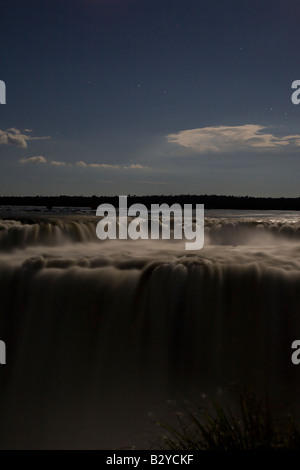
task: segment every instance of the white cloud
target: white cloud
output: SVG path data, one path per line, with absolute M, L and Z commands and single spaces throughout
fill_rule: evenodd
M 34 157 L 24 158 L 20 159 L 19 162 L 23 164 L 31 163 L 38 164 L 43 163 L 43 164 L 47 163 L 47 161 L 45 157 L 41 156 L 32 156 Z
M 121 167 L 118 165 L 106 164 L 102 164 L 92 163 L 91 164 L 87 164 L 88 167 L 95 168 L 112 169 L 118 169 Z
M 118 165 L 106 164 L 88 163 L 87 163 L 83 161 L 78 161 L 77 163 L 76 161 L 76 166 L 81 167 L 99 168 L 110 169 L 118 169 L 121 167 Z
M 175 134 L 171 134 L 167 135 L 168 142 L 177 144 L 198 153 L 204 153 L 211 152 L 215 153 L 226 152 L 231 152 L 243 150 L 278 150 L 284 148 L 295 148 L 300 146 L 300 135 L 290 135 L 279 137 L 267 132 L 268 127 L 260 125 L 250 124 L 246 124 L 241 126 L 225 126 L 207 127 L 181 131 Z
M 104 169 L 114 169 L 112 170 L 119 169 L 130 170 L 149 169 L 149 167 L 143 166 L 139 164 L 122 165 L 114 164 L 109 164 L 101 163 L 103 164 L 93 163 L 87 163 L 83 161 L 78 161 L 77 163 L 76 161 L 76 166 L 81 167 L 99 168 Z
M 16 146 L 22 148 L 27 148 L 27 141 L 34 140 L 43 140 L 51 138 L 49 136 L 41 137 L 33 137 L 29 135 L 27 135 L 33 131 L 29 129 L 25 129 L 22 131 L 18 130 L 20 129 L 13 128 L 9 128 L 11 129 L 4 130 L 0 130 L 0 145 L 11 145 Z
M 70 163 L 62 161 L 51 160 L 50 165 L 58 167 L 71 167 L 92 168 L 97 169 L 120 170 L 140 170 L 142 169 L 145 170 L 150 168 L 139 164 L 123 165 L 114 164 L 98 163 L 87 163 L 83 161 L 71 162 Z M 42 156 L 35 156 L 33 157 L 20 159 L 19 162 L 23 164 L 30 163 L 47 163 L 47 159 Z
M 49 163 L 54 166 L 66 166 L 67 164 L 68 163 L 61 161 L 57 161 L 53 160 Z
M 81 167 L 85 167 L 88 165 L 86 163 L 82 161 L 78 161 L 77 163 L 76 161 L 76 166 Z
M 139 170 L 145 170 L 149 169 L 149 167 L 138 164 L 131 164 L 127 166 L 124 166 L 124 169 L 127 170 L 132 170 L 130 169 Z

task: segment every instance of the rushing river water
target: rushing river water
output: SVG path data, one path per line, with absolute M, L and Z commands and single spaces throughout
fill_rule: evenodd
M 300 370 L 291 361 L 291 343 L 300 337 L 300 214 L 280 212 L 207 211 L 206 215 L 204 248 L 199 251 L 185 251 L 183 241 L 99 241 L 95 229 L 98 219 L 91 214 L 3 212 L 0 224 L 0 339 L 6 342 L 8 364 L 0 367 L 0 440 L 2 448 L 112 448 L 134 445 L 145 448 L 150 444 L 146 428 L 151 416 L 163 417 L 170 400 L 197 400 L 197 396 L 211 395 L 232 385 L 257 387 L 288 411 L 299 412 L 298 397 Z

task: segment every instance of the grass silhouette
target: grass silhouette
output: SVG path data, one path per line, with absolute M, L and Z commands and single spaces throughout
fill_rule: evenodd
M 212 403 L 212 410 L 204 410 L 198 407 L 195 412 L 184 412 L 183 417 L 178 419 L 178 426 L 169 425 L 164 423 L 156 423 L 160 428 L 158 439 L 158 445 L 161 449 L 174 450 L 279 450 L 300 450 L 300 435 L 299 430 L 294 420 L 290 415 L 284 420 L 275 420 L 272 416 L 266 401 L 260 400 L 252 392 L 246 392 L 238 395 L 233 407 L 225 407 L 216 402 Z

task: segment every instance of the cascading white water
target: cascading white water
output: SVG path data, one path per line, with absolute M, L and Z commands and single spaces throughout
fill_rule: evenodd
M 0 227 L 0 338 L 7 344 L 7 366 L 1 368 L 0 405 L 0 440 L 2 447 L 91 447 L 106 448 L 131 444 L 147 445 L 146 438 L 140 434 L 148 412 L 157 407 L 162 411 L 167 398 L 194 398 L 199 393 L 211 393 L 234 382 L 241 386 L 252 385 L 271 395 L 278 404 L 288 401 L 291 409 L 297 410 L 297 389 L 300 384 L 300 373 L 291 362 L 291 342 L 300 336 L 300 268 L 299 219 L 207 218 L 205 245 L 199 252 L 185 252 L 183 243 L 162 241 L 98 241 L 95 235 L 96 220 L 91 217 L 44 217 L 34 219 L 2 220 Z

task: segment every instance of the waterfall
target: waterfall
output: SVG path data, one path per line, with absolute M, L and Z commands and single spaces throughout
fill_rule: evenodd
M 158 241 L 114 241 L 100 242 L 95 235 L 95 220 L 83 217 L 44 218 L 33 220 L 2 220 L 0 227 L 0 339 L 6 343 L 6 366 L 0 366 L 0 446 L 16 448 L 79 446 L 103 448 L 134 444 L 150 411 L 156 406 L 162 410 L 167 399 L 180 397 L 193 398 L 195 393 L 214 391 L 234 383 L 244 386 L 256 386 L 282 404 L 288 400 L 290 407 L 297 410 L 297 390 L 300 384 L 300 376 L 291 360 L 291 343 L 300 336 L 300 293 L 299 224 L 293 221 L 280 221 L 206 219 L 206 246 L 198 252 L 186 252 L 176 242 Z

